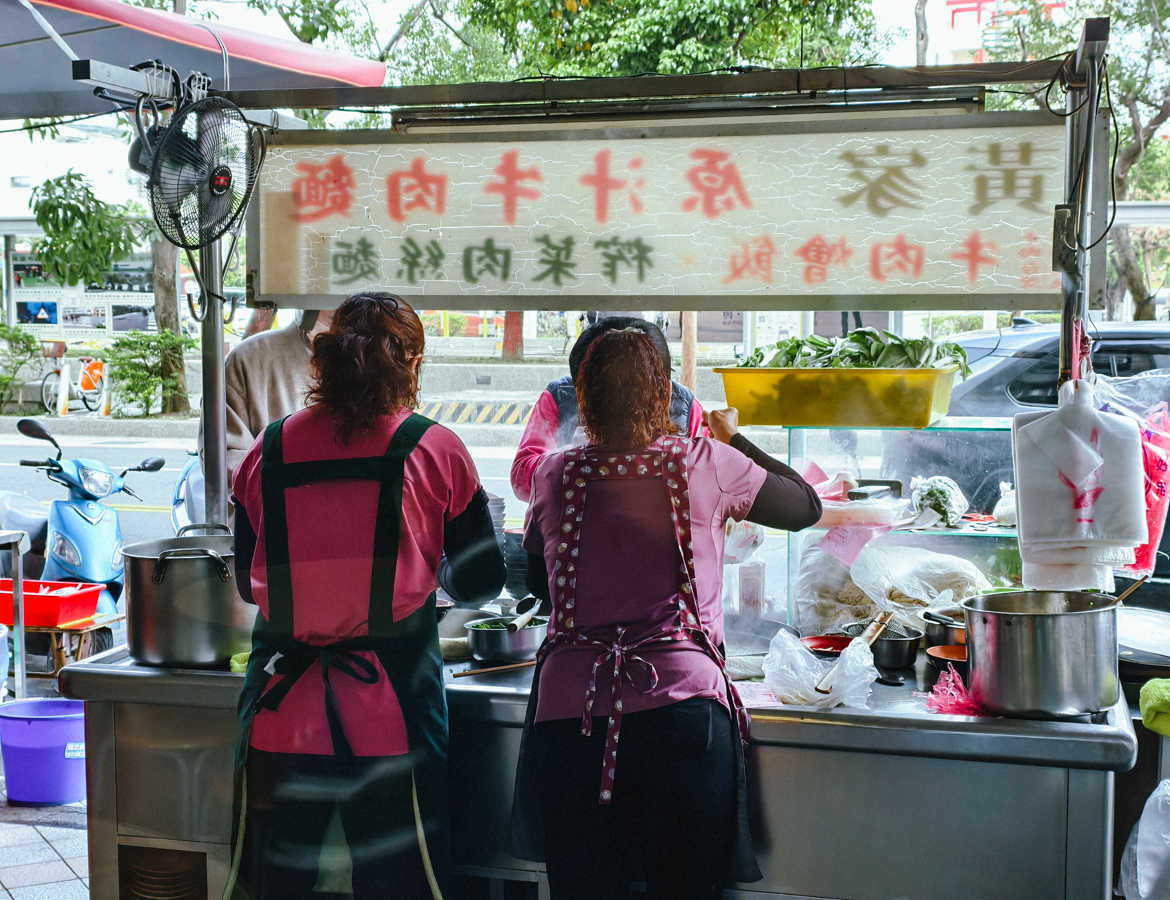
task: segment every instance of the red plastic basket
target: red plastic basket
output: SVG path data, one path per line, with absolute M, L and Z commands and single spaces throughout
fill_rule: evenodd
M 96 613 L 99 596 L 105 585 L 85 583 L 23 580 L 25 626 L 51 628 L 92 619 Z M 13 589 L 11 579 L 0 579 L 0 623 L 10 627 L 14 626 Z

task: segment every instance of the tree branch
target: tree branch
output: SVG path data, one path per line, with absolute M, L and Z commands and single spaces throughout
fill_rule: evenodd
M 1156 0 L 1149 0 L 1150 5 L 1154 13 L 1152 21 L 1153 29 L 1162 49 L 1164 60 L 1167 64 L 1170 64 L 1170 46 L 1169 48 L 1161 27 L 1161 14 L 1156 2 Z
M 458 29 L 445 19 L 443 15 L 439 10 L 434 0 L 430 0 L 430 5 L 433 15 L 443 24 L 465 45 L 474 52 L 478 52 L 479 48 L 471 41 Z
M 398 28 L 378 55 L 378 61 L 385 62 L 393 49 L 415 23 L 426 7 L 428 0 L 421 0 L 417 4 L 409 9 L 402 18 Z

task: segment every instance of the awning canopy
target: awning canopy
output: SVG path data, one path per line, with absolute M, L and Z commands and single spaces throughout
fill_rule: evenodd
M 125 68 L 157 58 L 177 71 L 184 80 L 192 70 L 210 75 L 214 89 L 224 89 L 224 66 L 220 42 L 228 54 L 231 89 L 277 89 L 327 87 L 381 87 L 385 76 L 385 64 L 241 30 L 213 21 L 205 21 L 110 0 L 31 0 L 32 5 L 78 57 Z M 92 85 L 72 80 L 71 60 L 20 0 L 0 0 L 0 115 L 0 119 L 75 115 L 112 110 L 110 102 L 94 97 Z

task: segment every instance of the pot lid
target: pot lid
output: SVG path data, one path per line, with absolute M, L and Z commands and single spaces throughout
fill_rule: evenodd
M 1158 656 L 1170 666 L 1170 613 L 1142 607 L 1120 606 L 1117 610 L 1117 631 L 1120 656 L 1138 661 L 1137 654 Z M 1142 662 L 1156 662 L 1159 661 L 1142 657 Z

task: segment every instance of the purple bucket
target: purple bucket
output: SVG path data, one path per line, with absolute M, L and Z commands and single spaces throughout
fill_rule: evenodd
M 39 699 L 12 702 L 0 705 L 0 750 L 2 754 L 9 802 L 32 805 L 59 805 L 77 802 L 86 799 L 86 776 L 84 702 L 62 699 Z

